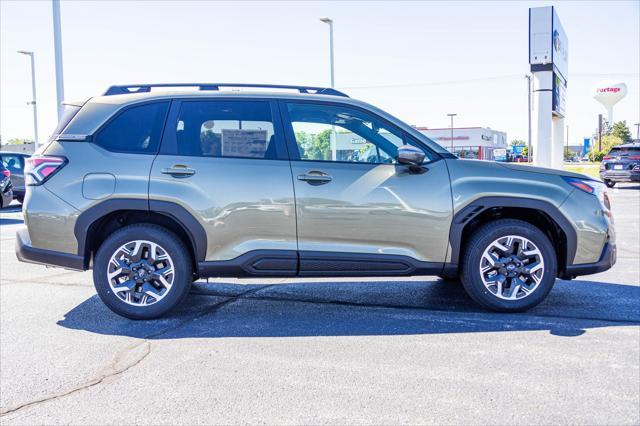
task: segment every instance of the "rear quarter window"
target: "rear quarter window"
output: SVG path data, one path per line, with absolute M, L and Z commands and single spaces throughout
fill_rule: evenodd
M 157 153 L 166 114 L 169 102 L 156 102 L 130 107 L 119 113 L 100 130 L 94 138 L 94 143 L 109 151 L 115 152 L 149 154 Z
M 611 156 L 618 156 L 622 157 L 633 156 L 640 156 L 640 147 L 626 147 L 624 148 L 612 148 L 608 155 Z

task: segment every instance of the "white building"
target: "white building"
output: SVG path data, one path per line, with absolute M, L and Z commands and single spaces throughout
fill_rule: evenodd
M 415 127 L 422 133 L 445 148 L 455 153 L 461 158 L 506 161 L 507 137 L 505 132 L 496 131 L 489 128 L 476 127 L 458 128 L 453 128 L 453 150 L 451 146 L 451 128 L 441 128 L 431 129 L 424 127 Z M 348 132 L 337 132 L 336 137 L 337 159 L 341 161 L 346 161 L 355 153 L 361 150 L 366 141 L 354 133 Z
M 416 127 L 420 132 L 448 150 L 455 153 L 461 158 L 467 158 L 489 160 L 504 160 L 506 155 L 507 143 L 507 136 L 505 132 L 497 131 L 489 128 L 479 127 L 453 128 L 453 144 L 451 139 L 452 132 L 452 128 L 438 128 Z

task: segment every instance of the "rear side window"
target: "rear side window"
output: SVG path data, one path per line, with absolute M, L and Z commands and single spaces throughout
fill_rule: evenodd
M 261 101 L 189 101 L 182 103 L 176 127 L 176 137 L 177 151 L 178 155 L 198 156 L 273 159 L 277 158 L 276 143 L 270 103 Z
M 152 154 L 157 153 L 164 121 L 169 102 L 158 102 L 131 107 L 120 113 L 101 130 L 93 140 L 96 144 L 109 151 L 129 153 Z

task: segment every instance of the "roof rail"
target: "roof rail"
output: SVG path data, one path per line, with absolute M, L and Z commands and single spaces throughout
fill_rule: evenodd
M 204 91 L 208 90 L 217 91 L 222 87 L 262 88 L 275 89 L 290 89 L 297 90 L 301 93 L 319 94 L 346 97 L 349 97 L 344 93 L 332 88 L 317 87 L 311 86 L 282 85 L 264 84 L 243 84 L 221 83 L 188 83 L 168 84 L 164 84 L 144 84 L 122 85 L 116 85 L 112 86 L 105 92 L 103 96 L 150 92 L 152 88 L 161 87 L 198 87 L 199 90 Z

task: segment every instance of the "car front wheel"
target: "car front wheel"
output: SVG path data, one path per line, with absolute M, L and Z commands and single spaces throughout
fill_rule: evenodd
M 189 251 L 177 236 L 165 228 L 150 224 L 136 224 L 121 228 L 106 239 L 95 254 L 93 274 L 95 288 L 102 301 L 116 314 L 132 319 L 152 319 L 162 316 L 178 305 L 187 295 L 191 285 L 193 273 Z
M 465 289 L 472 299 L 484 307 L 495 311 L 508 312 L 524 311 L 540 303 L 548 294 L 554 285 L 557 274 L 557 263 L 556 256 L 552 243 L 540 229 L 524 221 L 509 219 L 500 219 L 482 226 L 470 238 L 466 247 L 461 274 L 461 280 Z

